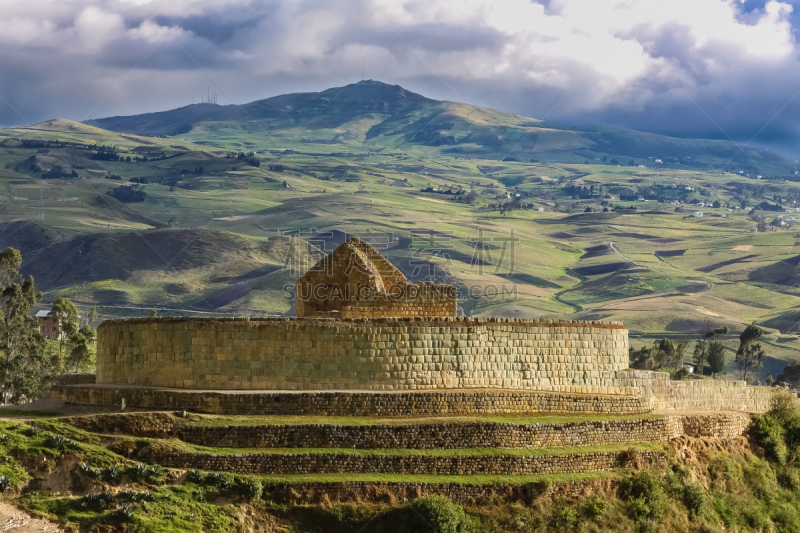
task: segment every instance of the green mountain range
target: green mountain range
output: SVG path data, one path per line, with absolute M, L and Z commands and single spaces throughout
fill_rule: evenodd
M 146 135 L 184 135 L 201 142 L 219 141 L 240 134 L 250 135 L 252 145 L 262 145 L 265 136 L 296 149 L 315 152 L 323 145 L 329 152 L 332 145 L 343 149 L 392 150 L 425 149 L 426 153 L 527 162 L 534 161 L 572 163 L 615 160 L 621 165 L 662 164 L 692 168 L 722 167 L 758 173 L 788 174 L 795 166 L 773 152 L 743 146 L 728 141 L 684 139 L 606 126 L 558 124 L 461 103 L 433 100 L 394 85 L 368 80 L 315 93 L 288 94 L 240 105 L 195 104 L 172 110 L 125 117 L 113 117 L 91 120 L 86 123 L 108 130 Z

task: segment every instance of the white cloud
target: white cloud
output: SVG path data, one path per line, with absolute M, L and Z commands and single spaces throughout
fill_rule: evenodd
M 219 81 L 218 92 L 225 98 L 241 102 L 294 89 L 317 89 L 358 79 L 366 54 L 369 76 L 423 90 L 434 97 L 465 100 L 534 116 L 567 119 L 613 120 L 647 129 L 676 130 L 680 118 L 700 133 L 709 133 L 708 114 L 726 130 L 735 131 L 736 120 L 755 132 L 800 86 L 798 47 L 792 28 L 793 10 L 791 3 L 767 0 L 761 9 L 744 14 L 741 0 L 550 0 L 546 6 L 531 0 L 332 0 L 323 3 L 297 0 L 44 0 L 33 2 L 0 0 L 0 93 L 38 121 L 46 112 L 79 119 L 109 94 L 94 116 L 165 108 L 186 100 L 193 90 Z M 0 123 L 19 122 L 19 117 L 0 105 Z M 789 106 L 785 116 L 800 118 L 800 112 Z

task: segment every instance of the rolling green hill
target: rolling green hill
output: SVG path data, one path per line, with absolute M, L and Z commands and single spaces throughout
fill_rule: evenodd
M 723 143 L 668 138 L 613 128 L 561 126 L 471 106 L 430 100 L 397 87 L 368 82 L 318 93 L 280 97 L 243 106 L 256 120 L 239 108 L 201 104 L 164 113 L 97 120 L 91 125 L 57 119 L 29 127 L 0 129 L 0 247 L 12 246 L 23 251 L 23 269 L 44 293 L 43 307 L 59 297 L 71 297 L 84 312 L 96 306 L 102 317 L 142 316 L 155 309 L 162 315 L 293 315 L 295 280 L 321 256 L 354 234 L 372 243 L 412 280 L 436 280 L 458 286 L 460 312 L 468 315 L 622 320 L 631 331 L 631 345 L 637 347 L 665 336 L 677 341 L 694 339 L 709 326 L 731 328 L 724 341 L 732 358 L 739 331 L 754 320 L 769 330 L 764 340 L 769 358 L 761 377 L 777 376 L 786 361 L 800 359 L 798 248 L 800 237 L 792 217 L 799 214 L 800 188 L 784 162 L 765 152 L 746 152 L 752 161 L 779 160 L 775 173 L 761 177 L 738 166 L 678 164 L 678 155 L 719 162 L 732 147 Z M 615 149 L 654 154 L 645 168 L 613 164 Z M 526 157 L 507 157 L 511 141 L 530 150 Z M 675 153 L 675 162 L 653 167 L 665 153 Z M 192 126 L 188 132 L 169 136 L 182 124 Z
M 661 163 L 696 168 L 722 166 L 759 173 L 788 174 L 795 166 L 770 151 L 742 147 L 728 141 L 688 140 L 612 127 L 556 124 L 461 103 L 431 100 L 397 86 L 369 80 L 316 93 L 289 94 L 240 105 L 195 104 L 173 110 L 126 117 L 112 117 L 87 121 L 92 125 L 109 130 L 144 135 L 186 135 L 197 142 L 222 146 L 241 133 L 247 136 L 246 147 L 260 149 L 280 146 L 317 152 L 321 147 L 351 149 L 357 146 L 364 150 L 406 150 L 417 146 L 431 153 L 529 162 L 533 160 L 570 163 L 615 158 L 621 165 L 648 163 L 660 158 Z

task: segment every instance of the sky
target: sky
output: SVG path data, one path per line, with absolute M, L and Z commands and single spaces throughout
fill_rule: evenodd
M 197 102 L 209 92 L 216 92 L 219 104 L 239 104 L 284 93 L 318 91 L 368 78 L 401 85 L 431 98 L 464 102 L 557 122 L 606 124 L 677 136 L 728 139 L 769 148 L 800 159 L 800 0 L 325 0 L 0 0 L 0 126 L 33 124 L 54 117 L 78 120 L 169 109 Z

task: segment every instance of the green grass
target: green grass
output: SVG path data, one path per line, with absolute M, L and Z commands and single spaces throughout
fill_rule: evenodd
M 60 413 L 54 411 L 42 410 L 12 409 L 14 408 L 0 408 L 0 417 L 49 417 L 56 416 Z
M 534 152 L 519 162 L 498 161 L 496 149 L 472 142 L 470 159 L 447 151 L 454 145 L 420 146 L 405 142 L 403 135 L 381 135 L 367 141 L 364 134 L 379 119 L 354 116 L 348 126 L 358 139 L 334 145 L 299 142 L 303 137 L 329 139 L 341 131 L 326 127 L 302 132 L 295 123 L 282 122 L 269 132 L 234 121 L 198 124 L 191 132 L 164 139 L 117 133 L 66 121 L 0 131 L 0 245 L 21 247 L 37 281 L 47 301 L 63 295 L 75 299 L 84 313 L 96 305 L 106 317 L 147 315 L 152 308 L 164 309 L 162 316 L 205 313 L 234 315 L 293 314 L 293 303 L 285 299 L 284 286 L 294 281 L 289 274 L 256 275 L 258 267 L 284 264 L 282 259 L 262 253 L 261 245 L 280 230 L 301 235 L 312 228 L 352 233 L 384 231 L 409 240 L 385 251 L 389 259 L 410 274 L 422 243 L 410 240 L 409 230 L 431 228 L 449 237 L 444 244 L 451 258 L 425 257 L 448 271 L 436 279 L 469 287 L 513 287 L 511 294 L 494 297 L 481 291 L 458 302 L 467 313 L 476 315 L 622 320 L 633 334 L 655 337 L 680 331 L 691 337 L 706 321 L 738 331 L 753 320 L 771 323 L 788 335 L 796 322 L 788 318 L 800 301 L 793 268 L 781 262 L 798 254 L 795 230 L 751 234 L 746 212 L 701 208 L 728 217 L 697 219 L 659 202 L 618 202 L 619 188 L 665 186 L 669 197 L 740 204 L 742 186 L 763 188 L 745 195 L 748 202 L 796 195 L 800 184 L 695 168 L 635 168 L 599 164 L 603 156 L 590 147 L 565 148 L 586 133 L 559 130 L 541 134 Z M 149 146 L 169 157 L 140 164 L 90 160 L 82 149 L 51 147 L 47 153 L 20 146 L 16 138 L 115 144 L 127 155 Z M 444 113 L 456 122 L 442 122 L 439 115 L 430 127 L 448 124 L 456 136 L 481 130 L 496 121 L 509 127 L 509 140 L 528 127 L 510 115 L 458 105 Z M 493 244 L 515 232 L 514 268 L 470 265 L 475 249 L 468 245 L 481 232 Z M 146 202 L 113 207 L 96 199 L 121 182 L 103 179 L 104 172 L 149 179 Z M 584 208 L 601 209 L 601 199 L 573 200 L 563 188 L 578 176 L 586 186 L 602 187 L 616 205 L 637 205 L 637 212 L 583 214 Z M 75 166 L 82 179 L 41 181 L 39 173 L 22 164 L 33 155 L 40 166 Z M 479 193 L 475 207 L 453 201 L 451 196 L 419 192 L 429 184 L 438 187 L 461 186 Z M 533 195 L 525 200 L 547 210 L 516 210 L 503 215 L 487 207 L 517 192 Z M 629 270 L 599 275 L 577 275 L 581 268 L 623 261 L 635 263 Z M 800 348 L 791 342 L 780 342 L 767 354 L 783 362 L 800 358 Z M 256 150 L 263 163 L 257 168 L 224 157 L 227 150 Z M 176 243 L 160 243 L 152 229 L 157 226 L 193 232 Z M 59 251 L 38 237 L 37 228 L 52 231 L 55 240 L 78 239 Z M 229 301 L 219 295 L 248 275 L 251 288 Z M 613 242 L 618 253 L 581 259 L 586 250 Z M 17 219 L 38 223 L 11 233 L 3 224 Z M 693 141 L 673 140 L 681 150 L 701 149 Z M 204 174 L 180 177 L 182 170 L 204 166 Z M 702 272 L 717 264 L 749 255 L 756 257 Z M 657 251 L 686 250 L 681 256 L 656 257 Z M 157 182 L 163 178 L 179 180 L 178 188 Z M 67 250 L 87 250 L 78 258 L 63 252 Z M 286 167 L 283 173 L 268 169 L 277 163 Z M 223 230 L 216 239 L 207 230 Z M 707 164 L 725 163 L 712 156 Z M 233 252 L 224 243 L 237 243 Z

